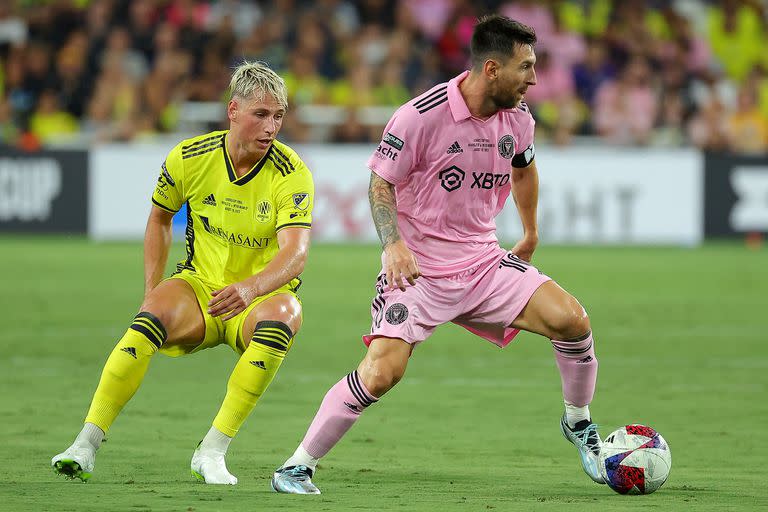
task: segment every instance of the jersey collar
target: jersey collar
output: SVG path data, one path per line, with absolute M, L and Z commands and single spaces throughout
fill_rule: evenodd
M 238 178 L 234 170 L 234 167 L 229 156 L 226 143 L 226 133 L 223 140 L 223 153 L 229 179 L 232 184 L 239 185 L 244 185 L 254 178 L 264 166 L 273 150 L 274 142 L 268 149 L 264 156 L 244 175 Z
M 454 121 L 458 122 L 470 118 L 471 114 L 459 89 L 459 85 L 468 75 L 470 71 L 465 71 L 449 81 L 447 91 L 449 108 L 450 108 Z

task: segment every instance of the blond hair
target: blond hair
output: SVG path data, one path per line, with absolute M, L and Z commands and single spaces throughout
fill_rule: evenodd
M 254 98 L 260 101 L 263 100 L 266 94 L 273 96 L 280 106 L 286 109 L 288 108 L 287 89 L 284 80 L 264 62 L 259 61 L 253 62 L 245 61 L 234 70 L 230 84 L 230 90 L 231 98 L 237 97 L 245 99 Z

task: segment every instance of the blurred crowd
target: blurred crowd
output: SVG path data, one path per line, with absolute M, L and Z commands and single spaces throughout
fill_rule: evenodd
M 194 105 L 221 104 L 220 114 L 204 121 L 203 130 L 223 127 L 230 69 L 243 59 L 266 61 L 286 79 L 292 115 L 287 116 L 281 137 L 288 141 L 370 142 L 378 139 L 388 116 L 360 115 L 370 107 L 385 107 L 386 113 L 437 83 L 449 79 L 468 67 L 468 47 L 476 17 L 496 11 L 534 27 L 540 40 L 536 47 L 538 84 L 528 90 L 527 101 L 537 120 L 537 139 L 566 146 L 589 136 L 622 145 L 696 146 L 708 150 L 763 154 L 768 150 L 768 9 L 762 0 L 528 0 L 506 1 L 456 0 L 285 0 L 263 1 L 227 0 L 0 0 L 0 143 L 28 149 L 75 140 L 88 143 L 147 139 L 183 130 L 184 113 Z M 312 125 L 329 112 L 336 112 L 335 121 L 319 132 Z

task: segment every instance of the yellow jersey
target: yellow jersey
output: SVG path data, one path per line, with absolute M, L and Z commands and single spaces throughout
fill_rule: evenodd
M 162 166 L 152 198 L 154 206 L 175 214 L 186 202 L 187 207 L 186 256 L 177 266 L 177 272 L 194 273 L 215 287 L 222 287 L 247 278 L 261 271 L 278 252 L 277 232 L 288 227 L 311 228 L 314 188 L 312 177 L 306 165 L 290 147 L 275 140 L 263 158 L 246 174 L 238 178 L 226 147 L 227 131 L 217 131 L 182 141 L 171 150 Z M 290 284 L 295 291 L 301 281 L 295 278 Z

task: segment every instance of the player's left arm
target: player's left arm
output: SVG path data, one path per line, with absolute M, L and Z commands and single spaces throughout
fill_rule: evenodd
M 512 195 L 520 217 L 523 228 L 523 237 L 510 251 L 525 261 L 530 261 L 538 243 L 537 211 L 539 182 L 536 162 L 532 160 L 524 167 L 513 166 L 511 183 Z
M 289 227 L 278 231 L 277 236 L 279 250 L 275 256 L 262 271 L 246 279 L 223 288 L 212 292 L 213 298 L 209 301 L 208 310 L 212 316 L 217 316 L 227 313 L 222 319 L 225 321 L 235 316 L 246 309 L 250 303 L 258 297 L 271 293 L 300 275 L 303 271 L 306 261 L 310 244 L 310 230 L 302 227 Z
M 296 169 L 279 179 L 275 189 L 276 199 L 276 234 L 279 250 L 269 263 L 258 273 L 241 281 L 212 292 L 212 297 L 208 305 L 209 313 L 213 316 L 225 315 L 222 320 L 228 320 L 246 309 L 256 298 L 272 292 L 289 283 L 301 274 L 304 268 L 310 244 L 310 232 L 314 199 L 314 185 L 310 172 L 300 160 L 293 160 Z

